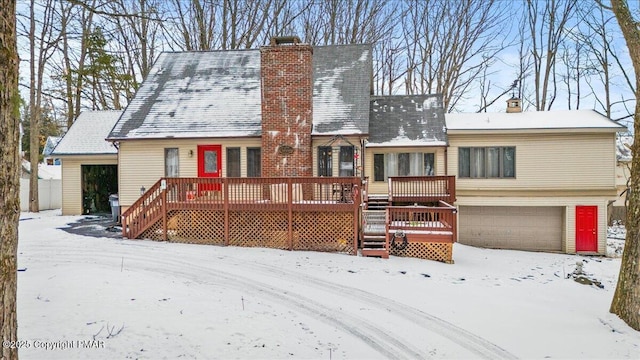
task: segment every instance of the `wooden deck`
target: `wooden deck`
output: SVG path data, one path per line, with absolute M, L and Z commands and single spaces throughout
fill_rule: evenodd
M 122 215 L 123 236 L 127 238 L 148 238 L 156 240 L 227 245 L 272 247 L 294 250 L 310 250 L 344 252 L 356 255 L 359 225 L 360 195 L 359 188 L 361 179 L 352 177 L 314 178 L 163 178 L 155 184 Z
M 452 263 L 452 244 L 457 241 L 457 212 L 455 207 L 451 205 L 455 200 L 455 176 L 418 176 L 414 177 L 388 177 L 388 194 L 370 194 L 365 180 L 362 238 L 362 255 L 386 258 L 390 255 L 415 257 Z
M 387 201 L 381 210 L 373 211 L 366 208 L 371 197 L 360 178 L 349 177 L 239 178 L 162 178 L 122 214 L 123 238 L 145 238 L 162 241 L 304 250 L 339 252 L 356 255 L 360 249 L 362 256 L 379 256 L 385 258 L 390 255 L 407 256 L 452 262 L 452 245 L 457 239 L 456 228 L 457 211 L 451 204 L 455 199 L 455 176 L 425 176 L 421 177 L 389 177 L 389 194 L 377 196 L 383 201 Z

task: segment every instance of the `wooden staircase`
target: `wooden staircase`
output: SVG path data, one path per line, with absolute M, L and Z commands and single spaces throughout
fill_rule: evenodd
M 389 199 L 388 195 L 384 194 L 386 195 L 369 195 L 366 202 L 367 207 L 365 208 L 368 210 L 385 210 L 388 205 L 389 207 Z
M 389 257 L 389 245 L 387 241 L 385 223 L 386 215 L 386 211 L 384 210 L 363 210 L 362 215 L 362 240 L 361 255 L 367 257 L 380 257 L 386 259 Z
M 162 220 L 164 208 L 166 204 L 165 191 L 160 188 L 161 181 L 158 181 L 149 189 L 131 206 L 121 215 L 123 238 L 134 239 L 140 236 L 153 225 Z

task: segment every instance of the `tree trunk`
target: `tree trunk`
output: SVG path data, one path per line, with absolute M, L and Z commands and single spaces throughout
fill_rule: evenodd
M 29 108 L 30 124 L 30 170 L 29 193 L 29 211 L 34 212 L 39 212 L 38 185 L 39 142 L 39 130 L 40 110 L 36 98 L 36 93 L 38 90 L 36 84 L 36 62 L 35 49 L 36 45 L 35 32 L 35 26 L 36 22 L 35 15 L 35 1 L 31 0 L 30 5 L 30 29 L 29 33 L 30 51 L 30 104 Z
M 637 22 L 632 16 L 625 0 L 611 0 L 613 10 L 624 36 L 636 75 L 636 105 L 634 117 L 634 142 L 631 148 L 632 152 L 632 163 L 630 175 L 630 187 L 626 223 L 627 232 L 621 266 L 617 285 L 609 312 L 616 314 L 631 327 L 640 331 L 640 201 L 640 60 L 640 29 Z
M 0 122 L 0 297 L 2 297 L 2 306 L 0 312 L 0 330 L 3 342 L 17 342 L 17 317 L 16 308 L 18 221 L 20 209 L 19 198 L 19 171 L 20 167 L 19 148 L 19 125 L 18 58 L 16 42 L 16 0 L 0 0 L 0 65 Z M 0 350 L 1 359 L 17 359 L 19 354 L 15 347 L 3 346 Z

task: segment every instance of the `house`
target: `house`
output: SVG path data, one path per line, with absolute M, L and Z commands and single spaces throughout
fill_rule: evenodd
M 51 157 L 52 152 L 61 139 L 61 137 L 55 136 L 48 136 L 46 140 L 45 145 L 42 152 L 44 158 L 44 162 L 48 165 L 61 165 L 60 159 Z
M 609 211 L 609 224 L 612 224 L 614 221 L 624 223 L 626 220 L 626 207 L 627 189 L 629 186 L 628 182 L 630 178 L 630 174 L 632 157 L 631 146 L 633 142 L 633 136 L 627 135 L 621 135 L 617 137 L 616 144 L 616 180 L 617 196 L 614 201 L 610 204 Z
M 162 53 L 137 93 L 106 137 L 118 147 L 118 181 L 124 236 L 163 240 L 357 253 L 362 199 L 364 209 L 391 207 L 387 216 L 378 217 L 387 236 L 372 232 L 371 237 L 388 250 L 390 228 L 403 235 L 412 254 L 443 253 L 448 262 L 453 240 L 477 246 L 543 251 L 604 253 L 607 205 L 615 196 L 615 135 L 622 127 L 593 111 L 522 112 L 518 98 L 508 100 L 508 113 L 444 114 L 441 95 L 372 96 L 371 81 L 372 62 L 370 45 L 309 46 L 292 37 L 274 38 L 268 46 L 253 50 Z M 417 205 L 406 209 L 391 209 L 396 206 Z
M 260 49 L 198 52 L 169 52 L 161 54 L 144 82 L 108 136 L 119 148 L 119 192 L 121 209 L 125 211 L 139 198 L 142 189 L 148 189 L 162 177 L 279 177 L 302 176 L 362 176 L 361 163 L 362 142 L 367 137 L 372 60 L 371 45 L 324 46 L 316 47 L 300 44 L 298 39 L 278 40 Z
M 593 110 L 573 110 L 566 111 L 446 114 L 448 141 L 448 174 L 456 174 L 457 205 L 459 212 L 459 241 L 464 244 L 486 247 L 542 251 L 574 252 L 604 254 L 606 246 L 607 204 L 616 197 L 616 133 L 627 129 Z
M 118 187 L 117 177 L 118 149 L 110 142 L 104 141 L 122 113 L 122 111 L 83 111 L 54 149 L 51 155 L 62 160 L 62 215 L 74 215 L 96 213 L 110 213 L 109 195 L 118 193 Z

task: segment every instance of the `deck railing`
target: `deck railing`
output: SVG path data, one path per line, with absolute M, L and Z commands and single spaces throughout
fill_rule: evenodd
M 400 177 L 388 177 L 388 184 L 389 202 L 393 204 L 404 203 L 414 203 L 437 202 L 441 200 L 451 204 L 455 203 L 455 176 L 404 176 Z
M 161 231 L 165 241 L 167 236 L 167 220 L 169 212 L 181 210 L 197 210 L 220 211 L 224 213 L 226 243 L 228 243 L 230 212 L 257 211 L 267 212 L 271 211 L 288 213 L 288 238 L 293 239 L 293 214 L 303 212 L 353 212 L 354 254 L 357 250 L 358 213 L 361 202 L 360 178 L 352 177 L 290 177 L 288 178 L 162 178 L 147 191 L 129 208 L 122 215 L 123 236 L 127 238 L 137 238 L 153 225 L 162 220 Z
M 437 242 L 452 243 L 457 241 L 457 211 L 455 207 L 443 201 L 439 201 L 437 207 L 419 206 L 391 206 L 387 208 L 386 219 L 386 232 L 388 237 L 393 236 L 397 233 L 400 233 L 407 238 L 409 242 Z

